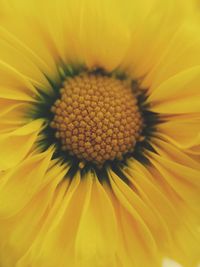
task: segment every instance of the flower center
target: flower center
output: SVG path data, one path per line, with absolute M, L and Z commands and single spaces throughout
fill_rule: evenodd
M 110 77 L 103 75 L 85 73 L 74 77 L 66 79 L 60 91 L 60 99 L 56 100 L 50 111 L 54 112 L 54 116 L 50 126 L 55 129 L 55 135 L 60 141 L 62 145 L 62 150 L 67 151 L 69 154 L 74 155 L 81 160 L 95 163 L 98 166 L 102 166 L 105 161 L 117 159 L 121 160 L 126 153 L 133 152 L 136 143 L 140 136 L 142 125 L 142 118 L 137 103 L 137 99 L 132 91 L 130 82 L 120 80 L 116 78 Z

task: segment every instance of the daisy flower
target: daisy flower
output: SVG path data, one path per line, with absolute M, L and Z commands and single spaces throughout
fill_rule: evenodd
M 200 55 L 199 16 L 190 1 L 129 0 L 28 0 L 0 0 L 0 266 L 11 267 L 161 267 L 164 259 L 170 258 L 186 267 L 194 267 L 199 263 L 200 220 L 200 166 L 199 162 L 200 148 Z

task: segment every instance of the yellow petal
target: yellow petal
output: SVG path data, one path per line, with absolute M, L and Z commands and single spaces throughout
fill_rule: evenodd
M 168 141 L 173 144 L 179 148 L 184 149 L 189 149 L 200 144 L 200 120 L 197 118 L 192 118 L 190 119 L 170 119 L 167 121 L 158 125 L 157 126 L 157 130 L 162 138 Z
M 123 207 L 125 214 L 128 215 L 124 216 L 129 218 L 126 224 L 130 224 L 126 225 L 125 229 L 127 229 L 127 233 L 131 230 L 130 236 L 136 235 L 126 242 L 132 242 L 132 247 L 129 248 L 133 251 L 136 250 L 135 252 L 137 256 L 135 259 L 136 263 L 144 266 L 155 266 L 159 263 L 160 257 L 156 242 L 152 233 L 146 220 L 150 213 L 150 211 L 145 214 L 143 212 L 142 207 L 145 207 L 145 205 L 126 184 L 122 185 L 123 182 L 121 180 L 115 173 L 109 170 L 109 177 L 110 181 L 113 191 L 119 202 L 121 207 Z M 145 254 L 148 255 L 148 265 L 143 258 Z
M 45 221 L 45 218 L 49 212 L 49 208 L 55 200 L 57 194 L 61 194 L 59 186 L 65 174 L 66 174 L 67 168 L 62 166 L 57 162 L 53 163 L 55 164 L 50 164 L 50 169 L 41 177 L 35 175 L 30 178 L 30 184 L 26 183 L 27 187 L 27 192 L 30 191 L 30 188 L 32 181 L 38 182 L 38 187 L 34 194 L 29 194 L 29 202 L 24 197 L 24 204 L 22 208 L 14 215 L 8 218 L 0 219 L 1 226 L 0 233 L 1 242 L 0 247 L 0 264 L 6 267 L 9 266 L 15 265 L 19 258 L 21 258 L 32 244 L 35 239 L 38 235 L 38 233 Z
M 197 170 L 180 164 L 165 158 L 161 156 L 154 153 L 149 153 L 149 159 L 155 167 L 162 175 L 163 177 L 167 182 L 180 199 L 181 199 L 186 203 L 191 206 L 189 207 L 193 210 L 196 210 L 200 212 L 199 205 L 200 198 L 199 194 L 200 184 L 200 170 Z
M 13 68 L 17 69 L 22 74 L 27 77 L 28 80 L 36 87 L 41 88 L 44 90 L 50 90 L 51 88 L 45 76 L 32 61 L 28 58 L 13 45 L 8 44 L 6 41 L 0 39 L 0 57 L 2 61 Z
M 43 52 L 43 44 L 50 51 L 53 57 L 68 64 L 72 62 L 75 64 L 85 62 L 88 67 L 95 67 L 99 66 L 108 70 L 118 67 L 126 51 L 130 36 L 129 30 L 125 22 L 126 18 L 126 14 L 120 10 L 123 8 L 123 2 L 111 0 L 110 1 L 102 0 L 93 1 L 89 0 L 81 1 L 77 0 L 59 1 L 48 0 L 48 4 L 37 1 L 27 4 L 24 0 L 16 4 L 15 2 L 10 5 L 14 11 L 15 16 L 21 17 L 25 12 L 33 21 L 26 18 L 23 22 L 29 24 L 29 27 L 23 26 L 20 29 L 19 26 L 10 26 L 9 20 L 5 22 L 5 26 L 23 40 L 32 50 L 36 49 L 41 58 Z M 32 45 L 30 40 L 26 40 L 22 33 L 34 38 Z M 35 24 L 41 30 L 35 31 Z M 112 16 L 110 16 L 110 10 L 112 10 Z M 19 25 L 19 20 L 17 18 L 17 25 Z M 39 62 L 38 66 L 41 66 L 41 62 Z M 32 60 L 36 59 L 31 56 Z M 31 70 L 33 71 L 32 65 Z M 18 49 L 20 49 L 18 44 Z
M 198 160 L 194 160 L 196 159 L 190 156 L 192 155 L 188 155 L 185 153 L 183 151 L 172 144 L 168 142 L 168 139 L 164 140 L 164 141 L 157 138 L 152 138 L 151 140 L 151 144 L 155 151 L 164 158 L 169 159 L 175 162 L 191 168 L 193 169 L 200 170 L 200 166 Z
M 153 90 L 150 95 L 148 99 L 148 103 L 150 103 L 152 111 L 160 113 L 173 114 L 187 113 L 200 112 L 200 94 L 199 90 L 200 80 L 200 67 L 193 67 L 174 76 L 164 82 L 158 87 Z
M 151 202 L 155 209 L 156 209 L 160 212 L 162 216 L 169 226 L 169 227 L 173 229 L 173 227 L 177 224 L 177 220 L 176 211 L 170 200 L 167 195 L 166 195 L 162 189 L 160 182 L 147 168 L 140 163 L 136 161 L 129 160 L 128 164 L 128 168 L 124 168 L 126 172 L 131 173 L 136 172 L 136 174 L 134 178 L 135 183 L 141 187 L 146 195 L 148 196 L 150 202 Z
M 28 58 L 35 65 L 36 65 L 39 70 L 47 76 L 52 78 L 50 80 L 57 80 L 57 75 L 58 75 L 54 57 L 50 52 L 48 48 L 47 44 L 45 44 L 45 36 L 43 36 L 37 21 L 19 16 L 19 18 L 15 20 L 12 20 L 9 15 L 8 18 L 6 18 L 2 21 L 0 29 L 0 38 L 5 41 L 11 46 L 12 46 Z M 32 32 L 31 37 L 33 38 L 28 38 L 27 35 L 30 35 L 30 28 Z
M 48 82 L 44 74 L 39 68 L 39 64 L 35 64 L 35 63 L 29 54 L 28 55 L 24 53 L 24 50 L 26 51 L 26 49 L 21 49 L 22 48 L 18 45 L 18 41 L 8 36 L 6 30 L 2 30 L 2 28 L 0 28 L 0 55 L 1 61 L 5 62 L 5 63 L 13 68 L 18 70 L 21 74 L 27 77 L 27 79 L 37 87 L 41 89 L 46 90 L 51 92 L 51 87 Z M 11 19 L 11 17 L 8 18 Z
M 151 92 L 152 92 L 164 82 L 181 72 L 185 71 L 190 68 L 197 66 L 199 66 L 200 60 L 199 47 L 200 43 L 199 34 L 199 27 L 198 22 L 194 19 L 195 15 L 193 11 L 190 15 L 186 13 L 186 20 L 180 21 L 176 30 L 172 36 L 166 42 L 163 47 L 163 55 L 159 59 L 155 65 L 146 76 L 143 82 L 143 86 L 149 88 Z M 182 11 L 183 6 L 187 1 L 180 1 L 179 7 L 175 8 L 175 16 L 179 17 L 177 14 L 176 10 Z M 188 4 L 187 10 L 189 10 L 191 1 L 188 1 Z M 169 22 L 167 28 L 170 24 L 173 28 L 173 23 Z M 171 88 L 171 90 L 173 91 L 174 88 Z M 192 15 L 192 17 L 189 16 Z
M 172 245 L 171 231 L 176 223 L 177 223 L 174 217 L 173 221 L 171 223 L 169 219 L 172 215 L 176 213 L 172 206 L 167 199 L 157 187 L 153 182 L 149 181 L 149 177 L 152 180 L 151 174 L 146 170 L 144 173 L 140 164 L 135 162 L 134 167 L 127 167 L 123 169 L 123 174 L 129 179 L 130 183 L 129 187 L 131 187 L 133 191 L 137 192 L 138 198 L 145 208 L 142 209 L 142 204 L 141 206 L 137 205 L 136 208 L 140 214 L 144 219 L 146 223 L 150 229 L 159 247 L 160 251 L 165 251 L 168 246 Z M 128 166 L 133 166 L 130 162 Z M 138 171 L 135 166 L 137 163 Z M 159 199 L 159 206 L 157 203 Z
M 119 66 L 129 43 L 130 36 L 130 32 L 126 25 L 122 16 L 119 3 L 116 1 L 110 0 L 112 1 L 100 0 L 95 1 L 89 0 L 85 0 L 80 7 L 81 11 L 80 32 L 80 42 L 81 40 L 83 54 L 85 57 L 86 64 L 90 67 L 100 66 L 108 70 L 112 70 Z M 112 16 L 110 16 L 110 12 L 112 9 Z
M 14 167 L 10 170 L 5 172 L 5 174 L 1 176 L 0 191 L 0 200 L 1 204 L 0 211 L 0 218 L 5 217 L 11 216 L 16 213 L 23 208 L 36 192 L 40 190 L 42 186 L 49 181 L 44 180 L 44 176 L 49 166 L 53 151 L 52 148 L 39 155 L 29 157 L 22 162 L 18 167 Z
M 45 220 L 45 221 L 36 238 L 27 252 L 22 258 L 18 260 L 17 265 L 18 267 L 22 267 L 31 265 L 35 267 L 42 267 L 46 264 L 50 267 L 56 266 L 61 267 L 67 265 L 73 266 L 74 262 L 74 243 L 77 229 L 85 203 L 85 199 L 88 194 L 88 191 L 91 185 L 91 181 L 84 180 L 85 182 L 80 181 L 80 173 L 78 172 L 73 178 L 73 179 L 70 183 L 70 177 L 66 177 L 66 178 L 60 186 L 60 191 L 52 205 L 48 215 Z
M 186 167 L 185 166 L 174 162 L 154 153 L 148 153 L 148 158 L 152 165 L 150 168 L 152 174 L 160 189 L 170 201 L 176 210 L 176 215 L 168 219 L 167 221 L 174 221 L 174 226 L 171 234 L 174 242 L 173 243 L 166 252 L 165 256 L 167 255 L 178 261 L 187 267 L 191 266 L 195 267 L 195 265 L 199 259 L 198 244 L 200 240 L 199 225 L 199 216 L 200 212 L 199 207 L 199 171 Z
M 0 170 L 4 170 L 15 166 L 25 157 L 32 147 L 36 140 L 38 135 L 41 130 L 43 124 L 44 124 L 43 120 L 39 119 L 28 123 L 28 124 L 17 129 L 12 132 L 4 133 L 0 134 L 0 148 L 1 146 L 0 155 Z
M 38 95 L 37 91 L 27 78 L 24 76 L 14 68 L 4 62 L 0 60 L 0 97 L 3 98 L 8 99 L 21 100 L 35 102 L 34 98 Z
M 168 48 L 169 44 L 169 40 L 171 40 L 182 22 L 185 15 L 184 4 L 182 1 L 181 4 L 177 1 L 168 1 L 132 1 L 134 4 L 129 4 L 130 1 L 128 1 L 128 6 L 132 12 L 132 25 L 131 39 L 130 46 L 127 52 L 124 62 L 125 67 L 132 72 L 130 74 L 136 78 L 141 78 L 145 81 L 141 83 L 145 88 L 150 86 L 152 81 L 144 82 L 146 81 L 145 77 L 151 70 L 160 60 L 165 53 Z M 135 8 L 131 8 L 132 5 L 135 5 Z M 176 10 L 179 10 L 179 14 L 177 14 Z
M 104 189 L 95 176 L 95 175 L 88 173 L 84 179 L 93 179 L 93 181 L 90 198 L 88 200 L 87 206 L 84 207 L 84 211 L 80 221 L 78 230 L 76 236 L 76 241 L 75 245 L 76 253 L 76 262 L 77 266 L 103 266 L 107 267 L 112 266 L 117 266 L 117 261 L 116 260 L 118 249 L 118 244 L 116 224 L 116 220 L 113 208 L 111 203 Z
M 9 131 L 8 127 L 13 127 L 13 130 L 17 128 L 18 127 L 20 127 L 26 123 L 27 123 L 27 117 L 25 117 L 25 113 L 27 116 L 27 112 L 32 108 L 30 104 L 25 102 L 21 102 L 11 100 L 3 99 L 0 98 L 0 132 L 2 133 L 3 131 L 7 132 Z M 8 126 L 7 128 L 6 125 Z

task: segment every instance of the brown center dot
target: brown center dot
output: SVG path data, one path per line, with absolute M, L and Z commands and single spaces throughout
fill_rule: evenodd
M 62 150 L 67 151 L 69 154 L 77 156 L 80 160 L 92 162 L 99 166 L 103 165 L 105 161 L 117 159 L 121 160 L 126 153 L 133 152 L 136 143 L 140 136 L 142 125 L 142 118 L 137 103 L 137 99 L 132 91 L 130 83 L 111 77 L 100 75 L 85 73 L 66 80 L 63 84 L 63 88 L 60 89 L 60 99 L 56 100 L 51 109 L 54 114 L 54 117 L 50 125 L 56 132 L 56 136 L 60 141 L 62 145 Z

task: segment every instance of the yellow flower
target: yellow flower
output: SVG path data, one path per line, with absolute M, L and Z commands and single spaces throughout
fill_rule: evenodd
M 0 180 L 0 266 L 7 267 L 160 267 L 164 258 L 171 258 L 187 267 L 194 267 L 199 261 L 199 242 L 200 166 L 199 162 L 200 148 L 200 59 L 199 16 L 189 1 L 129 0 L 45 0 L 41 1 L 9 0 L 0 2 Z

